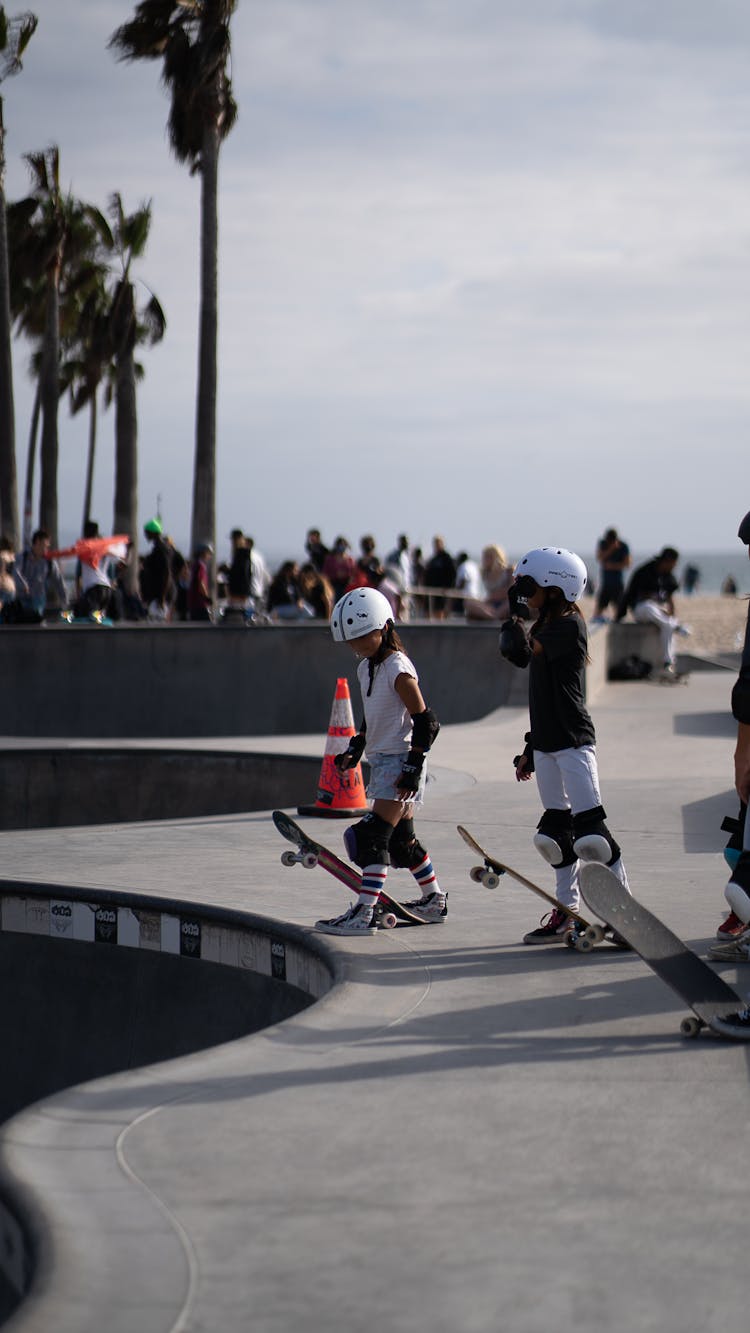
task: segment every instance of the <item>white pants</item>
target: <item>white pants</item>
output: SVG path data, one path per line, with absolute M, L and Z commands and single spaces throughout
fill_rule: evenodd
M 634 619 L 640 623 L 651 623 L 656 624 L 661 636 L 662 658 L 665 666 L 673 666 L 675 658 L 672 643 L 674 631 L 679 624 L 678 619 L 667 612 L 658 602 L 647 600 L 636 605 L 633 610 Z
M 534 751 L 535 771 L 540 798 L 545 810 L 570 810 L 573 815 L 601 805 L 595 745 L 587 745 L 554 752 Z M 571 866 L 555 867 L 557 899 L 566 907 L 577 913 L 580 903 L 579 876 L 579 863 L 577 859 Z M 629 887 L 623 862 L 621 856 L 610 868 L 628 891 Z

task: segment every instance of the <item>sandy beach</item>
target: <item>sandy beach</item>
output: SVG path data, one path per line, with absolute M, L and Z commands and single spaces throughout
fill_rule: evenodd
M 688 596 L 678 594 L 675 599 L 675 610 L 682 623 L 691 629 L 691 637 L 678 640 L 679 650 L 710 657 L 715 654 L 741 651 L 748 611 L 748 602 L 746 598 L 699 594 Z

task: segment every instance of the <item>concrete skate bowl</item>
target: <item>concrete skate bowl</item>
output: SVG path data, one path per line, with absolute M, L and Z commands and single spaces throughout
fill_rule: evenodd
M 337 965 L 323 943 L 295 927 L 250 914 L 149 897 L 7 882 L 0 885 L 0 1002 L 3 1011 L 0 1121 L 5 1121 L 29 1104 L 83 1082 L 192 1053 L 248 1035 L 298 1014 L 326 994 L 338 980 Z M 23 1181 L 9 1180 L 0 1169 L 0 1323 L 20 1305 L 33 1279 L 39 1238 L 45 1233 L 38 1200 L 25 1199 Z
M 3 750 L 0 754 L 0 830 L 209 817 L 285 807 L 315 801 L 321 758 L 248 752 L 226 749 L 158 747 L 140 745 L 96 746 L 67 743 L 63 746 L 39 746 Z

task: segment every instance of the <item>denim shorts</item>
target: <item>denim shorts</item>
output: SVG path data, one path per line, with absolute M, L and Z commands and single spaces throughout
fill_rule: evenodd
M 367 756 L 370 767 L 370 775 L 366 794 L 370 799 L 401 800 L 396 785 L 406 759 L 406 751 L 395 754 L 378 753 Z M 422 806 L 426 779 L 426 763 L 420 775 L 418 791 L 408 799 L 416 807 Z

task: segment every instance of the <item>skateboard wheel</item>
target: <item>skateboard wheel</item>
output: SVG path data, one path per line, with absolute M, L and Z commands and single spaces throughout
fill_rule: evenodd
M 576 949 L 578 946 L 578 937 L 575 931 L 567 931 L 564 936 L 564 941 L 567 947 L 571 949 Z
M 297 856 L 293 852 L 284 850 L 281 855 L 281 864 L 288 867 L 297 864 Z
M 388 930 L 393 929 L 397 924 L 397 916 L 392 912 L 384 912 L 378 923 L 379 927 Z
M 475 866 L 470 871 L 470 879 L 476 883 L 480 883 L 483 881 L 484 871 L 483 867 Z
M 574 943 L 573 947 L 579 952 L 586 953 L 593 951 L 595 946 L 593 940 L 585 933 L 574 937 Z
M 312 852 L 304 852 L 301 859 L 303 867 L 309 869 L 314 868 L 318 863 L 318 858 L 316 854 Z
M 683 1019 L 680 1025 L 680 1031 L 683 1036 L 690 1038 L 695 1038 L 698 1036 L 703 1024 L 697 1017 L 688 1017 Z
M 490 890 L 494 890 L 498 887 L 500 880 L 496 872 L 490 870 L 486 870 L 482 872 L 481 881 L 485 888 Z
M 594 945 L 601 944 L 605 937 L 605 932 L 603 927 L 597 924 L 588 925 L 584 933 L 586 937 Z

